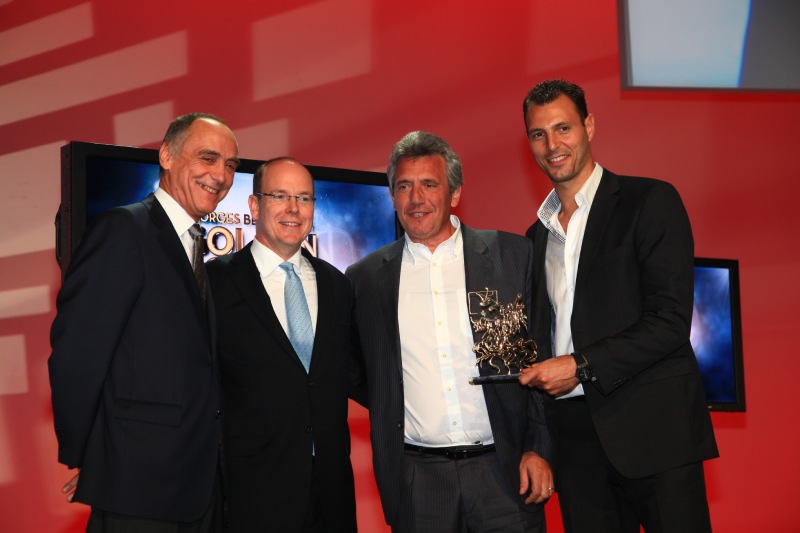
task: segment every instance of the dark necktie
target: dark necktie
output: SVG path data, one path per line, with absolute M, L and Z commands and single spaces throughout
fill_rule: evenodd
M 279 265 L 286 273 L 284 289 L 284 296 L 286 309 L 289 339 L 307 372 L 310 367 L 314 338 L 309 309 L 301 281 L 294 271 L 292 263 L 284 262 Z
M 204 229 L 198 224 L 194 224 L 188 230 L 194 242 L 192 267 L 204 306 L 206 302 L 206 286 L 204 272 L 204 254 L 205 250 L 204 243 Z

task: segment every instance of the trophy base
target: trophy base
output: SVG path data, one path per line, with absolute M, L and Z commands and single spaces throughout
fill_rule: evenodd
M 485 376 L 477 376 L 470 379 L 469 382 L 470 384 L 479 385 L 497 383 L 514 382 L 518 382 L 521 375 L 520 373 L 514 373 L 512 374 L 505 374 Z

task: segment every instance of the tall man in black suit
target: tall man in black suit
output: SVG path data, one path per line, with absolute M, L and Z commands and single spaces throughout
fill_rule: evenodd
M 331 532 L 352 532 L 356 530 L 355 501 L 347 413 L 351 331 L 352 285 L 334 266 L 314 257 L 302 245 L 312 228 L 314 213 L 314 183 L 305 167 L 291 158 L 276 158 L 265 163 L 256 171 L 249 205 L 256 228 L 256 239 L 238 253 L 222 257 L 207 265 L 218 318 L 220 364 L 226 416 L 226 452 L 230 509 L 230 531 Z M 299 276 L 302 286 L 296 289 L 307 304 L 309 362 L 295 335 L 297 322 L 288 306 L 293 300 L 289 276 Z
M 550 444 L 540 396 L 514 383 L 473 386 L 468 381 L 478 373 L 473 345 L 481 337 L 470 329 L 469 299 L 479 291 L 496 290 L 499 302 L 509 304 L 521 293 L 526 311 L 531 309 L 532 248 L 526 238 L 501 232 L 469 229 L 450 212 L 460 201 L 462 183 L 460 159 L 443 139 L 426 132 L 410 132 L 394 146 L 388 170 L 390 193 L 405 236 L 365 257 L 347 270 L 356 294 L 355 319 L 365 362 L 374 469 L 386 520 L 398 532 L 453 532 L 460 531 L 501 532 L 544 531 L 543 503 L 553 488 L 549 464 Z M 479 371 L 492 372 L 488 364 Z
M 51 330 L 52 353 L 49 364 L 55 426 L 59 444 L 59 461 L 81 471 L 73 499 L 93 506 L 86 531 L 204 532 L 220 530 L 220 503 L 217 473 L 220 441 L 220 405 L 213 310 L 206 300 L 202 255 L 194 255 L 202 235 L 196 222 L 214 209 L 230 189 L 238 162 L 238 148 L 233 133 L 218 117 L 196 113 L 179 117 L 170 125 L 159 152 L 161 171 L 159 189 L 141 202 L 108 211 L 87 231 L 74 255 L 57 300 L 58 312 Z M 76 477 L 65 490 L 75 487 Z
M 561 80 L 547 80 L 534 87 L 523 102 L 529 144 L 537 163 L 555 187 L 539 209 L 538 220 L 527 232 L 534 245 L 534 333 L 543 361 L 526 370 L 520 381 L 553 395 L 556 485 L 567 532 L 617 533 L 638 532 L 640 522 L 648 532 L 710 532 L 702 461 L 718 455 L 695 356 L 689 340 L 693 302 L 693 239 L 687 213 L 675 188 L 663 181 L 615 175 L 593 161 L 590 144 L 595 130 L 595 119 L 588 112 L 582 88 Z

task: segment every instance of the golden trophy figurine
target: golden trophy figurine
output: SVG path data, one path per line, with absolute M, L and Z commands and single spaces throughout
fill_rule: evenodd
M 470 315 L 480 314 L 478 318 L 469 317 L 475 333 L 482 333 L 481 339 L 473 344 L 473 350 L 477 355 L 476 365 L 481 368 L 485 364 L 495 371 L 493 373 L 470 378 L 470 384 L 479 384 L 518 381 L 521 370 L 533 364 L 537 359 L 537 346 L 533 340 L 526 338 L 527 318 L 522 300 L 522 294 L 518 294 L 513 302 L 505 305 L 499 303 L 496 290 L 487 289 L 483 291 L 469 292 Z M 473 312 L 473 300 L 477 305 L 479 312 Z

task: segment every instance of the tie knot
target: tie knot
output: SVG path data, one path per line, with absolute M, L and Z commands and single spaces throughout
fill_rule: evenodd
M 294 275 L 296 275 L 294 271 L 294 267 L 292 263 L 287 261 L 280 264 L 279 266 L 286 272 L 287 276 Z
M 197 240 L 198 237 L 203 237 L 203 236 L 205 232 L 201 225 L 197 223 L 193 225 L 188 229 L 189 233 L 193 239 Z

